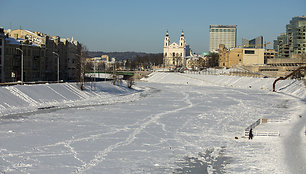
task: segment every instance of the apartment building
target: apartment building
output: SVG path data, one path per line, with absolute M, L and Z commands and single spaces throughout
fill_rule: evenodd
M 293 17 L 289 24 L 286 25 L 286 33 L 283 33 L 279 35 L 275 41 L 274 39 L 274 50 L 278 52 L 277 57 L 282 58 L 291 58 L 293 55 L 298 54 L 306 54 L 306 41 L 305 37 L 306 31 L 306 16 L 299 16 L 297 17 Z
M 4 63 L 3 65 L 4 61 L 4 48 L 5 38 L 4 29 L 2 28 L 0 28 L 0 82 L 4 81 Z
M 59 80 L 68 81 L 79 81 L 80 75 L 79 77 L 81 53 L 82 47 L 80 43 L 72 39 L 62 39 L 57 36 L 50 37 L 52 36 L 38 32 L 33 32 L 26 30 L 19 29 L 11 31 L 12 30 L 3 31 L 1 37 L 2 42 L 4 46 L 0 46 L 2 53 L 0 64 L 0 76 L 1 82 L 9 82 L 21 80 L 21 56 L 23 56 L 23 81 L 55 81 Z

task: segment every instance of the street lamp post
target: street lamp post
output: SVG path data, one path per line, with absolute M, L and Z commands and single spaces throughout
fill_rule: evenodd
M 74 54 L 79 57 L 78 61 L 79 63 L 79 67 L 78 67 L 80 70 L 81 71 L 77 73 L 79 73 L 78 76 L 79 76 L 78 81 L 81 82 L 82 86 L 84 83 L 85 69 L 84 70 L 85 66 L 84 64 L 83 66 L 83 63 L 81 59 L 82 59 L 81 55 L 77 54 Z
M 51 52 L 57 56 L 57 81 L 59 84 L 59 54 L 54 52 Z
M 23 64 L 23 50 L 19 48 L 17 48 L 15 49 L 21 51 L 22 55 L 21 53 L 21 82 L 23 85 L 23 67 L 24 69 Z

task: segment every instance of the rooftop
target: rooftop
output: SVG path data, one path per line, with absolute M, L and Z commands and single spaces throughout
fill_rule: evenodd
M 210 25 L 210 28 L 235 28 L 238 26 L 236 25 Z

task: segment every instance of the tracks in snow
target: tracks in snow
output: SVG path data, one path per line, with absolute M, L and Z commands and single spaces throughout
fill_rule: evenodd
M 187 105 L 184 107 L 179 108 L 174 110 L 167 111 L 153 115 L 148 118 L 143 121 L 145 122 L 138 123 L 138 127 L 123 141 L 119 142 L 108 147 L 102 151 L 99 151 L 90 162 L 86 163 L 79 167 L 73 172 L 75 173 L 83 173 L 102 162 L 105 160 L 107 155 L 117 148 L 131 144 L 136 138 L 136 136 L 146 129 L 148 126 L 154 123 L 159 124 L 158 121 L 160 118 L 166 115 L 182 111 L 183 110 L 193 107 L 193 103 L 190 101 L 189 96 L 187 93 L 183 93 L 184 96 L 183 101 L 185 101 Z

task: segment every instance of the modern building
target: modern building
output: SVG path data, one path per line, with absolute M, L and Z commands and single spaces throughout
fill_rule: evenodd
M 261 65 L 264 64 L 264 49 L 254 48 L 236 48 L 229 50 L 226 48 L 224 44 L 220 44 L 219 51 L 219 67 L 226 67 L 245 66 Z
M 273 49 L 266 49 L 264 53 L 264 61 L 265 59 L 264 63 L 266 64 L 269 59 L 274 59 L 276 54 L 278 53 Z
M 290 22 L 290 23 L 286 25 L 286 33 L 282 33 L 281 35 L 276 38 L 278 39 L 274 41 L 274 48 L 278 53 L 277 57 L 282 58 L 291 58 L 293 55 L 298 54 L 306 54 L 306 41 L 305 37 L 306 29 L 306 15 L 303 16 L 293 17 Z
M 170 37 L 168 31 L 167 32 L 164 41 L 163 58 L 163 62 L 164 66 L 169 68 L 184 67 L 186 66 L 186 42 L 183 30 L 182 32 L 179 40 L 179 44 L 178 44 L 174 42 L 170 44 Z
M 259 36 L 253 39 L 249 40 L 248 40 L 244 38 L 242 38 L 242 47 L 245 48 L 263 48 L 263 36 Z
M 253 67 L 253 70 L 251 71 L 259 72 L 260 74 L 264 74 L 265 76 L 278 77 L 284 77 L 301 66 L 306 66 L 306 57 L 304 57 L 300 55 L 296 55 L 291 58 L 281 58 L 267 59 L 267 62 L 265 66 L 259 66 Z M 302 73 L 303 78 L 306 74 L 306 72 L 304 69 L 302 72 Z
M 220 44 L 224 44 L 226 48 L 230 48 L 228 49 L 234 48 L 236 47 L 237 29 L 237 25 L 210 25 L 210 42 L 209 51 L 212 52 L 218 52 L 219 46 Z
M 219 66 L 222 67 L 232 68 L 235 67 L 241 70 L 245 71 L 245 75 L 252 75 L 256 74 L 256 76 L 269 77 L 284 77 L 301 66 L 306 66 L 306 57 L 303 55 L 299 55 L 295 54 L 292 58 L 274 58 L 276 52 L 272 49 L 268 50 L 252 48 L 235 48 L 230 50 L 226 49 L 221 43 L 219 50 Z M 305 70 L 304 72 L 301 74 L 305 74 Z
M 288 58 L 290 57 L 289 52 L 289 44 L 288 40 L 289 42 L 288 35 L 285 33 L 281 33 L 280 36 L 277 37 L 277 40 L 274 40 L 274 49 L 277 53 L 277 57 Z

